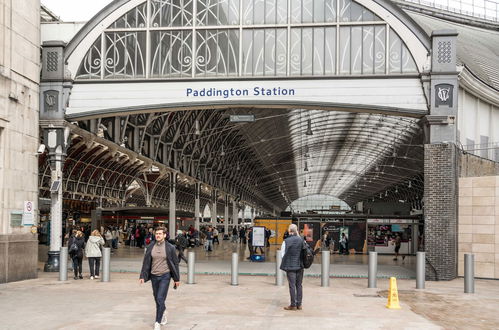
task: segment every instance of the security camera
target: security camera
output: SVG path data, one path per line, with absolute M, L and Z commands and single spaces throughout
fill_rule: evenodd
M 43 154 L 45 152 L 46 146 L 44 144 L 40 144 L 40 145 L 37 151 L 38 154 Z

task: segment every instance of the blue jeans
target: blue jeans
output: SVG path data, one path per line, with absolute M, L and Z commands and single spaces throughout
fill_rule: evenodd
M 169 287 L 171 276 L 170 272 L 157 276 L 151 274 L 151 280 L 154 298 L 156 303 L 156 322 L 160 323 L 166 308 L 165 304 Z

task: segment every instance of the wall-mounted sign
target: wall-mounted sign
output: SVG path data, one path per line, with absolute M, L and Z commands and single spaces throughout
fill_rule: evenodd
M 22 222 L 23 212 L 21 211 L 12 211 L 10 214 L 10 223 L 11 227 L 15 227 L 22 226 Z
M 22 225 L 27 226 L 32 226 L 34 223 L 34 205 L 33 201 L 24 201 L 24 205 L 22 219 Z
M 409 111 L 425 115 L 428 107 L 421 83 L 420 78 L 381 79 L 313 79 L 245 80 L 140 82 L 119 83 L 119 87 L 112 83 L 74 83 L 69 106 L 66 110 L 66 116 L 71 117 L 113 111 L 141 111 L 146 107 L 176 108 L 188 106 L 203 107 L 215 105 L 276 105 L 285 107 L 289 105 L 300 106 L 340 106 L 371 109 L 379 107 L 392 112 Z
M 254 122 L 255 120 L 255 115 L 230 115 L 230 122 Z

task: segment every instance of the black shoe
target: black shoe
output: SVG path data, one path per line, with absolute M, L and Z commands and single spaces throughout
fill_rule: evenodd
M 83 279 L 83 277 L 81 273 L 79 276 L 79 279 Z
M 76 276 L 74 276 L 74 280 L 77 280 L 79 278 Z

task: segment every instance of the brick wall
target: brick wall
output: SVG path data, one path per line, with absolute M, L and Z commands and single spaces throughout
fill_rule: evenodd
M 425 236 L 425 248 L 427 260 L 426 277 L 430 280 L 451 280 L 457 277 L 457 171 L 456 150 L 454 146 L 449 144 L 426 144 L 425 148 L 424 161 L 424 178 L 425 194 L 424 198 Z

